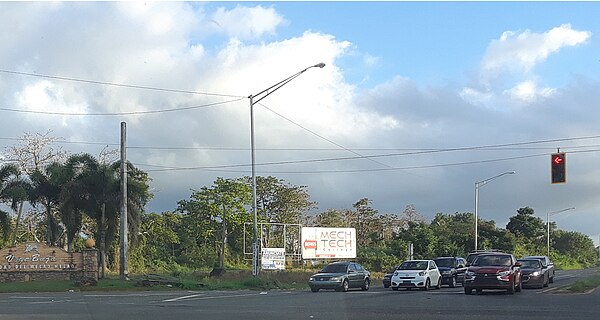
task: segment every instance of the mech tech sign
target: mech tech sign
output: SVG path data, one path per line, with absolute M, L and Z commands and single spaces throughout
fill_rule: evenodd
M 302 259 L 323 259 L 356 258 L 356 233 L 355 228 L 331 228 L 309 227 L 303 227 L 301 239 L 302 243 Z

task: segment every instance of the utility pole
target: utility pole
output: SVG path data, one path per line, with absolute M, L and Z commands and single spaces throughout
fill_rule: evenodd
M 121 165 L 120 163 L 121 186 L 122 196 L 121 201 L 120 224 L 120 264 L 120 280 L 128 280 L 128 241 L 127 196 L 127 168 L 126 164 L 127 160 L 126 153 L 126 122 L 121 122 L 121 131 L 120 156 Z

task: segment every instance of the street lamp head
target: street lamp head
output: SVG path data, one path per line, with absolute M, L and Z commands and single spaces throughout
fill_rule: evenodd
M 317 67 L 322 68 L 325 66 L 325 63 L 321 63 L 323 62 L 319 63 L 313 66 L 313 67 Z
M 508 174 L 516 174 L 516 172 L 515 171 L 512 171 L 508 172 Z

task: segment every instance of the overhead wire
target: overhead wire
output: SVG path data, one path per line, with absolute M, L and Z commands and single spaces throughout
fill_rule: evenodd
M 239 98 L 246 98 L 244 97 L 235 95 L 227 94 L 213 93 L 196 91 L 164 88 L 120 83 L 85 79 L 58 76 L 41 74 L 24 72 L 14 71 L 10 70 L 0 69 L 0 73 L 3 73 L 16 75 L 20 75 L 57 80 L 96 84 L 119 87 L 147 90 L 177 93 L 179 93 L 222 97 Z

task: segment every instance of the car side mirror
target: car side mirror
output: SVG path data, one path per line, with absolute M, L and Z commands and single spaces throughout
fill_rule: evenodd
M 456 267 L 459 268 L 464 268 L 465 266 L 461 264 L 460 264 Z
M 514 265 L 514 267 L 521 267 L 522 265 L 522 263 L 520 262 L 516 262 Z
M 468 263 L 467 262 L 466 267 L 470 267 L 471 265 L 472 264 Z

